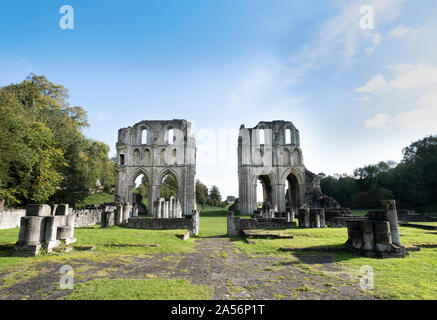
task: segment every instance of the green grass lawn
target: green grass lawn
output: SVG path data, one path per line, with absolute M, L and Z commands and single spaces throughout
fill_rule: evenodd
M 193 285 L 184 279 L 97 279 L 76 285 L 73 292 L 64 299 L 71 300 L 194 300 L 211 299 L 214 291 L 209 286 L 201 285 Z
M 78 202 L 75 206 L 75 208 L 82 208 L 86 206 L 87 205 L 97 204 L 110 203 L 114 202 L 114 194 L 107 193 L 101 192 L 103 193 L 96 193 L 88 196 L 83 200 Z
M 409 222 L 409 224 L 427 225 L 428 226 L 437 226 L 437 222 Z
M 375 281 L 375 297 L 387 299 L 437 299 L 437 249 L 429 249 L 423 248 L 418 252 L 411 252 L 406 258 L 398 259 L 374 259 L 361 257 L 347 252 L 337 252 L 329 253 L 333 260 L 351 273 L 358 275 L 361 267 L 367 265 L 374 269 Z M 243 241 L 237 242 L 237 246 L 243 251 L 249 254 L 290 255 L 297 257 L 301 254 L 310 254 L 306 253 L 286 253 L 278 251 L 280 247 L 286 247 L 303 248 L 323 246 L 343 246 L 347 239 L 347 228 L 326 228 L 324 229 L 294 229 L 282 230 L 294 235 L 294 239 L 284 239 L 266 240 L 262 239 L 252 240 L 256 244 L 248 244 Z M 425 230 L 400 227 L 401 243 L 406 246 L 410 246 L 414 244 L 437 244 L 437 234 Z
M 195 238 L 184 241 L 176 237 L 182 230 L 150 230 L 128 229 L 115 226 L 110 228 L 102 229 L 97 226 L 88 228 L 79 228 L 75 230 L 75 235 L 78 240 L 74 246 L 96 245 L 95 251 L 75 251 L 68 253 L 56 253 L 30 258 L 12 257 L 4 250 L 0 252 L 0 272 L 8 271 L 0 286 L 9 285 L 37 275 L 37 271 L 32 266 L 41 262 L 66 262 L 74 260 L 86 259 L 96 261 L 105 261 L 133 256 L 149 256 L 156 253 L 178 253 L 192 251 L 195 244 Z M 375 288 L 374 295 L 379 298 L 394 299 L 437 299 L 437 249 L 422 249 L 402 259 L 373 259 L 360 257 L 347 252 L 329 253 L 333 261 L 349 272 L 358 275 L 361 266 L 370 265 L 375 271 Z M 108 279 L 106 280 L 94 280 L 78 285 L 78 290 L 67 299 L 106 299 L 110 298 L 141 297 L 141 299 L 158 299 L 164 297 L 170 299 L 184 298 L 188 299 L 207 298 L 211 296 L 210 288 L 195 286 L 185 281 L 175 281 L 168 279 L 134 279 L 128 280 Z M 297 228 L 282 231 L 295 235 L 293 239 L 279 239 L 271 240 L 263 239 L 251 240 L 255 243 L 250 245 L 237 236 L 233 242 L 241 252 L 251 255 L 282 255 L 298 259 L 299 255 L 312 253 L 290 253 L 278 251 L 280 247 L 304 248 L 322 246 L 343 246 L 347 239 L 347 228 L 302 229 Z M 226 208 L 208 208 L 200 213 L 200 237 L 226 236 Z M 437 244 L 437 232 L 400 226 L 401 243 L 406 246 L 417 244 Z M 19 228 L 0 231 L 0 244 L 13 244 L 17 241 Z M 426 223 L 433 225 L 437 223 Z M 160 246 L 149 246 L 156 244 Z

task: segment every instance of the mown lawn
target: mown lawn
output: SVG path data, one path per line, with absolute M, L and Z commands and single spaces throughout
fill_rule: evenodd
M 417 252 L 410 252 L 406 258 L 400 259 L 374 259 L 361 257 L 347 252 L 333 252 L 328 254 L 338 264 L 350 272 L 359 276 L 361 266 L 371 266 L 374 271 L 374 279 L 375 289 L 373 293 L 375 297 L 386 299 L 437 299 L 437 248 L 429 249 L 423 248 Z M 330 246 L 343 247 L 347 239 L 347 228 L 326 228 L 324 229 L 292 229 L 282 231 L 295 235 L 293 239 L 253 240 L 254 244 L 248 244 L 242 240 L 236 242 L 239 249 L 249 254 L 290 255 L 297 257 L 303 254 L 327 254 L 305 252 L 286 253 L 278 251 L 280 247 L 306 248 L 311 247 Z M 437 233 L 419 229 L 400 227 L 401 243 L 406 246 L 417 244 L 437 244 Z
M 213 294 L 212 288 L 204 285 L 193 285 L 184 279 L 96 279 L 76 285 L 72 293 L 64 298 L 68 300 L 160 300 L 196 300 L 211 299 Z
M 38 271 L 31 267 L 41 262 L 67 262 L 75 260 L 109 261 L 107 260 L 135 256 L 146 257 L 156 253 L 179 253 L 192 251 L 195 244 L 195 238 L 184 241 L 176 237 L 182 230 L 147 230 L 127 229 L 115 226 L 107 229 L 96 227 L 75 229 L 75 235 L 78 240 L 73 246 L 96 245 L 95 251 L 75 251 L 68 253 L 57 253 L 30 258 L 12 257 L 4 250 L 0 250 L 0 273 L 7 272 L 0 283 L 0 288 L 36 276 Z M 423 248 L 402 259 L 372 259 L 360 257 L 347 252 L 338 252 L 328 253 L 336 263 L 353 274 L 358 275 L 361 267 L 366 265 L 373 267 L 375 278 L 375 289 L 373 293 L 377 298 L 392 299 L 437 299 L 437 248 Z M 123 279 L 99 279 L 80 284 L 69 299 L 124 299 L 125 297 L 147 299 L 189 299 L 207 298 L 211 297 L 210 287 L 199 287 L 178 279 Z M 251 255 L 291 255 L 296 258 L 303 254 L 321 254 L 323 253 L 300 252 L 288 253 L 279 251 L 279 247 L 305 248 L 323 246 L 334 246 L 343 247 L 347 239 L 347 228 L 302 229 L 297 228 L 282 231 L 295 235 L 293 239 L 253 240 L 254 244 L 248 244 L 237 236 L 233 242 L 241 252 Z M 226 208 L 209 208 L 201 212 L 199 237 L 226 237 Z M 401 243 L 406 246 L 417 244 L 437 244 L 437 232 L 433 231 L 404 227 L 400 227 Z M 17 241 L 19 228 L 0 231 L 0 245 L 13 244 Z M 173 295 L 167 297 L 170 291 Z

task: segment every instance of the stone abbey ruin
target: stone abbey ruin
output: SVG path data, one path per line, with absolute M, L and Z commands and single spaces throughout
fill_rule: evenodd
M 173 120 L 169 121 L 142 121 L 131 127 L 120 129 L 118 134 L 116 178 L 115 201 L 136 204 L 140 201 L 134 198 L 135 179 L 142 174 L 146 177 L 149 183 L 148 212 L 155 217 L 165 218 L 188 215 L 195 209 L 195 183 L 196 147 L 194 129 L 191 123 L 185 120 Z M 160 193 L 161 185 L 166 175 L 172 175 L 177 183 L 178 190 L 176 199 L 161 200 Z
M 21 224 L 19 239 L 15 248 L 16 254 L 38 255 L 42 248 L 49 252 L 63 243 L 67 245 L 75 241 L 73 228 L 100 224 L 102 228 L 118 225 L 128 228 L 147 229 L 187 229 L 184 239 L 199 233 L 199 213 L 196 207 L 195 190 L 196 156 L 196 144 L 193 125 L 185 120 L 164 121 L 142 121 L 130 127 L 120 129 L 118 133 L 116 169 L 115 203 L 89 206 L 84 210 L 74 210 L 65 205 L 29 205 L 25 213 L 20 212 Z M 253 128 L 240 127 L 238 142 L 238 168 L 239 198 L 229 210 L 227 220 L 228 235 L 243 235 L 245 230 L 264 229 L 308 228 L 347 227 L 350 249 L 357 253 L 369 257 L 404 257 L 407 253 L 399 240 L 396 205 L 393 200 L 383 202 L 384 211 L 370 211 L 366 217 L 353 216 L 349 208 L 342 208 L 334 199 L 323 194 L 318 176 L 307 169 L 304 165 L 299 133 L 293 123 L 286 121 L 261 121 Z M 161 190 L 170 175 L 176 188 L 175 195 L 163 197 Z M 147 200 L 135 191 L 137 179 L 142 176 L 148 185 Z M 257 199 L 257 182 L 262 186 L 262 199 Z M 236 213 L 250 218 L 236 217 Z

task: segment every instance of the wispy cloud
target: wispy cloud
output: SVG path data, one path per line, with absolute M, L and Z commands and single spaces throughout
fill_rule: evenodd
M 357 88 L 355 90 L 356 92 L 360 93 L 364 93 L 371 94 L 369 93 L 377 94 L 385 92 L 388 88 L 388 84 L 383 75 L 381 74 L 376 74 L 373 78 L 366 83 L 363 87 Z
M 384 113 L 378 113 L 372 118 L 365 121 L 364 124 L 366 128 L 381 128 L 385 126 L 391 119 L 391 118 L 390 114 Z
M 402 25 L 398 25 L 397 27 L 390 31 L 390 35 L 394 37 L 404 37 L 402 36 L 414 37 L 417 35 L 417 31 L 414 29 L 410 27 L 406 27 L 401 24 Z
M 417 65 L 396 65 L 388 66 L 388 69 L 392 70 L 396 73 L 394 79 L 387 81 L 382 74 L 377 74 L 367 83 L 362 87 L 355 90 L 357 92 L 371 94 L 385 94 L 384 98 L 389 100 L 401 93 L 412 95 L 415 102 L 415 107 L 407 111 L 389 113 L 379 113 L 364 122 L 365 128 L 381 128 L 386 126 L 391 123 L 404 129 L 413 130 L 432 131 L 436 131 L 437 115 L 437 67 L 423 64 Z
M 370 0 L 365 3 L 359 0 L 351 1 L 345 6 L 338 8 L 338 14 L 331 17 L 321 25 L 315 36 L 296 53 L 291 56 L 290 60 L 293 67 L 293 72 L 296 82 L 312 69 L 323 67 L 325 65 L 334 63 L 341 65 L 352 64 L 359 55 L 371 54 L 381 42 L 383 38 L 382 34 L 385 27 L 399 17 L 404 0 Z M 369 29 L 364 30 L 360 28 L 360 7 L 365 4 L 369 5 L 374 9 L 375 19 L 375 27 L 373 30 Z

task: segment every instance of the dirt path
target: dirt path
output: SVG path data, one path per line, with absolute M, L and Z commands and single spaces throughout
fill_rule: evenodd
M 239 251 L 229 238 L 201 238 L 196 240 L 195 250 L 191 253 L 173 254 L 156 254 L 148 258 L 128 257 L 102 262 L 87 260 L 72 260 L 68 262 L 75 269 L 75 284 L 98 278 L 124 278 L 133 279 L 156 278 L 184 278 L 195 284 L 202 284 L 211 286 L 214 290 L 214 299 L 370 299 L 360 290 L 358 279 L 353 278 L 332 262 L 329 256 L 312 255 L 304 255 L 297 259 L 291 255 L 248 255 Z M 0 289 L 0 299 L 57 299 L 69 294 L 69 290 L 58 290 L 61 264 L 49 262 L 33 266 L 38 272 L 36 276 L 19 282 L 5 289 Z M 0 274 L 0 281 L 5 275 Z

